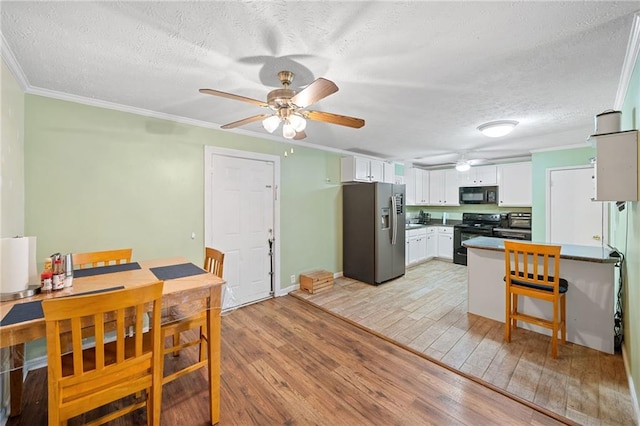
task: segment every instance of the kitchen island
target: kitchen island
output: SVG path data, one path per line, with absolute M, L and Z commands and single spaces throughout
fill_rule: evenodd
M 574 343 L 612 354 L 614 353 L 614 335 L 615 263 L 620 259 L 611 256 L 612 250 L 605 247 L 595 247 L 566 244 L 561 244 L 560 276 L 570 282 L 567 294 L 567 340 Z M 505 273 L 504 239 L 491 237 L 478 237 L 462 242 L 467 249 L 468 285 L 468 312 L 505 323 L 505 304 L 506 300 L 504 279 Z M 522 312 L 550 318 L 552 313 L 551 304 L 528 298 L 520 298 L 519 307 Z M 552 331 L 531 324 L 519 322 L 517 326 L 550 335 Z

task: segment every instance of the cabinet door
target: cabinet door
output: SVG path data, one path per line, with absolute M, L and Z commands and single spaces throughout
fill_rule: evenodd
M 506 164 L 498 166 L 498 194 L 500 207 L 517 207 L 522 206 L 527 207 L 532 205 L 532 173 L 531 162 L 518 163 Z
M 416 168 L 405 168 L 405 176 L 404 174 L 406 197 L 406 205 L 417 205 L 416 194 Z
M 426 257 L 428 258 L 432 258 L 437 256 L 438 254 L 438 238 L 437 233 L 433 232 L 434 233 L 428 233 L 426 239 L 427 239 L 426 248 Z
M 355 180 L 366 181 L 370 181 L 369 165 L 370 163 L 368 159 L 358 157 L 354 157 L 354 176 Z
M 446 234 L 438 233 L 438 248 L 437 246 L 438 253 L 438 258 L 453 259 L 453 234 Z
M 474 184 L 481 186 L 490 185 L 497 185 L 497 170 L 496 166 L 481 166 L 475 168 L 475 172 L 476 176 L 475 179 Z
M 459 192 L 458 177 L 458 173 L 455 169 L 445 170 L 444 189 L 444 204 L 448 206 L 459 206 Z
M 409 234 L 407 231 L 405 234 L 405 266 L 408 266 L 410 262 L 410 241 Z
M 395 175 L 395 166 L 393 163 L 385 162 L 383 164 L 383 182 L 390 183 L 394 183 L 396 182 Z
M 429 171 L 421 169 L 415 169 L 415 177 L 416 199 L 416 205 L 424 205 L 429 203 Z
M 418 251 L 417 257 L 417 261 L 423 261 L 427 259 L 427 243 L 426 236 L 423 234 L 422 236 L 418 237 L 417 247 Z
M 369 164 L 369 176 L 371 182 L 384 182 L 384 162 L 376 160 L 368 160 Z
M 429 182 L 429 204 L 434 205 L 444 205 L 445 201 L 444 193 L 445 179 L 445 170 L 434 170 L 430 171 Z
M 419 258 L 420 252 L 420 243 L 419 238 L 421 237 L 410 237 L 409 242 L 409 264 L 412 264 L 417 262 Z

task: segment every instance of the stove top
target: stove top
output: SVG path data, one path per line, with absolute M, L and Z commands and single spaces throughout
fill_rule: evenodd
M 462 222 L 461 226 L 466 227 L 486 228 L 489 229 L 500 226 L 501 220 L 501 214 L 497 213 L 463 213 Z

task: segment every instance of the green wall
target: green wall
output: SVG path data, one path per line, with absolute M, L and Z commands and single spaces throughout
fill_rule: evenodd
M 590 164 L 590 159 L 596 155 L 594 148 L 585 143 L 584 147 L 560 150 L 537 152 L 532 154 L 532 173 L 533 191 L 532 196 L 533 200 L 532 215 L 532 241 L 546 241 L 546 177 L 547 169 L 551 168 L 577 166 Z
M 38 260 L 54 252 L 79 252 L 132 246 L 135 260 L 172 256 L 184 256 L 198 264 L 202 263 L 204 223 L 204 144 L 281 156 L 281 282 L 277 286 L 281 288 L 290 286 L 289 277 L 318 267 L 336 272 L 342 270 L 339 168 L 339 154 L 295 145 L 293 155 L 282 156 L 292 146 L 288 144 L 85 105 L 27 94 L 25 104 L 26 233 L 38 237 Z M 190 239 L 193 231 L 197 238 Z
M 640 207 L 638 202 L 628 202 L 624 211 L 620 212 L 612 207 L 611 220 L 618 224 L 613 235 L 615 240 L 613 245 L 623 250 L 626 258 L 624 275 L 624 315 L 623 319 L 624 335 L 624 348 L 634 385 L 636 398 L 640 395 Z M 621 124 L 622 130 L 639 129 L 640 123 L 640 57 L 637 57 L 635 66 L 622 108 L 622 117 Z

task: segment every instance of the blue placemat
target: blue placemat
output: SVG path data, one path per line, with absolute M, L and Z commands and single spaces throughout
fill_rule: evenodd
M 5 326 L 17 323 L 43 318 L 44 316 L 41 304 L 42 300 L 38 300 L 14 305 L 7 314 L 0 322 L 0 326 Z M 124 286 L 119 286 L 110 288 L 97 290 L 64 296 L 67 297 L 92 294 L 124 289 Z
M 206 271 L 192 263 L 186 263 L 184 264 L 172 265 L 154 268 L 150 268 L 151 272 L 160 280 L 167 280 L 180 278 L 189 276 L 198 275 L 205 273 Z
M 111 265 L 103 266 L 91 268 L 81 269 L 74 270 L 74 278 L 85 277 L 104 274 L 120 272 L 141 269 L 140 265 L 136 262 L 132 262 L 134 263 L 130 263 Z

